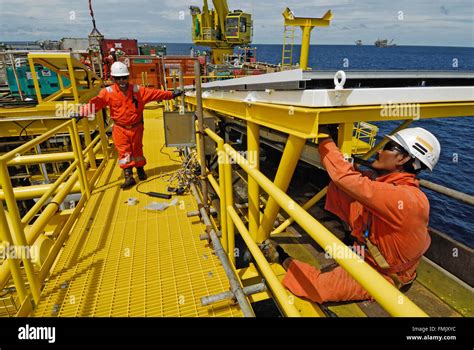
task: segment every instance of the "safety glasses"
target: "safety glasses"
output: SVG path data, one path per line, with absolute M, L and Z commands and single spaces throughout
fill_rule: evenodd
M 112 78 L 116 81 L 123 80 L 128 80 L 129 78 L 129 76 L 115 76 Z
M 407 152 L 401 147 L 396 143 L 394 141 L 390 141 L 386 143 L 383 148 L 384 151 L 397 151 L 402 154 L 406 154 L 409 152 Z

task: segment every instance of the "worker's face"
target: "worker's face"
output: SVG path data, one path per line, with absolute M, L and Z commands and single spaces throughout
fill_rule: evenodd
M 410 160 L 411 158 L 403 149 L 401 146 L 392 141 L 390 141 L 384 146 L 383 150 L 379 150 L 377 153 L 376 159 L 371 165 L 374 169 L 379 170 L 390 172 L 398 171 L 402 169 L 404 164 Z
M 119 77 L 113 77 L 114 82 L 119 85 L 120 89 L 122 90 L 126 90 L 128 87 L 129 81 L 128 83 L 129 77 L 130 76 L 123 76 Z

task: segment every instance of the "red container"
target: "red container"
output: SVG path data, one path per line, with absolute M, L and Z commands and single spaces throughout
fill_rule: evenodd
M 139 54 L 138 48 L 138 44 L 136 39 L 103 39 L 101 43 L 101 47 L 102 53 L 106 57 L 109 53 L 111 48 L 119 49 L 124 52 L 126 56 L 135 55 Z
M 193 85 L 195 79 L 194 66 L 194 62 L 197 58 L 192 58 L 188 56 L 166 56 L 163 61 L 167 79 L 168 88 L 173 88 L 173 71 L 176 71 L 176 75 L 178 73 L 176 68 L 179 67 L 183 71 L 184 81 L 184 85 Z M 177 84 L 179 84 L 179 76 L 177 76 Z
M 161 59 L 154 56 L 131 56 L 127 57 L 129 62 L 130 80 L 132 83 L 147 87 L 153 88 L 157 88 L 162 89 L 164 85 L 163 84 L 161 65 L 160 63 Z

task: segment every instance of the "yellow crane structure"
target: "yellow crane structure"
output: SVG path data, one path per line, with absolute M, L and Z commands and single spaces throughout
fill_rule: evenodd
M 210 47 L 212 50 L 212 62 L 215 64 L 223 64 L 225 56 L 233 53 L 233 48 L 236 46 L 248 45 L 252 40 L 253 26 L 251 15 L 240 10 L 230 11 L 226 0 L 213 0 L 214 9 L 209 9 L 208 1 L 204 0 L 204 4 L 202 10 L 198 7 L 194 6 L 190 7 L 193 28 L 192 31 L 193 42 L 197 45 Z
M 284 18 L 285 32 L 285 37 L 282 56 L 282 66 L 292 66 L 292 58 L 294 35 L 294 27 L 300 27 L 303 31 L 301 48 L 300 59 L 300 68 L 304 70 L 308 68 L 308 61 L 310 44 L 311 32 L 315 26 L 326 27 L 330 25 L 330 22 L 333 16 L 331 10 L 329 10 L 320 18 L 300 17 L 296 17 L 292 11 L 287 7 L 282 14 Z M 288 48 L 287 41 L 289 38 L 291 39 L 290 48 Z M 292 33 L 289 37 L 287 33 Z

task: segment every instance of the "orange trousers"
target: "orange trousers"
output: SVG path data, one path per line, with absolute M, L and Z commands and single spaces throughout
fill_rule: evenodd
M 293 260 L 289 266 L 288 270 L 283 280 L 283 285 L 296 295 L 310 300 L 317 303 L 362 300 L 372 299 L 370 295 L 349 273 L 339 266 L 328 272 L 322 272 L 315 267 L 301 261 Z M 335 186 L 332 183 L 328 188 L 326 203 L 330 203 L 334 206 L 340 206 L 340 213 L 348 213 L 350 202 L 354 200 L 346 195 Z M 390 277 L 382 275 L 391 283 L 394 284 Z M 347 222 L 347 217 L 340 218 Z
M 140 125 L 132 129 L 127 129 L 117 125 L 113 125 L 112 136 L 116 148 L 119 154 L 119 166 L 123 169 L 135 167 L 142 167 L 146 165 L 146 160 L 143 153 L 143 142 L 142 144 L 144 128 L 143 124 Z

